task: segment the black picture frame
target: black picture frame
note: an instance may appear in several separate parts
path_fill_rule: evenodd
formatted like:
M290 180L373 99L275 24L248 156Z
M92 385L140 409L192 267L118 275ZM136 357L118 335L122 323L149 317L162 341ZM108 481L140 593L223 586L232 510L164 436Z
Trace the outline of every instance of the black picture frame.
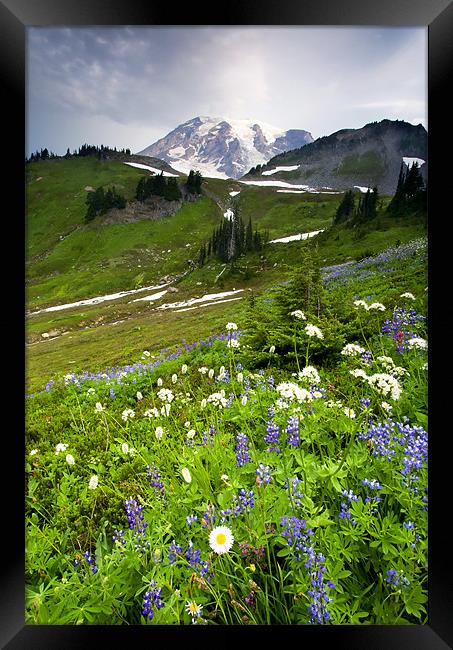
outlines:
M3 159L6 163L3 178L5 195L12 197L12 207L4 215L4 253L12 252L5 279L9 289L5 299L13 308L14 326L10 324L11 315L2 320L5 338L19 376L15 382L7 371L8 383L4 395L17 394L11 425L4 429L5 440L11 441L4 462L14 469L3 485L3 541L7 543L1 566L0 642L2 648L44 650L98 647L104 640L118 646L135 641L174 643L178 638L190 648L215 638L216 645L230 646L234 636L243 644L256 642L256 633L264 633L269 644L274 641L290 643L287 634L299 645L334 642L336 648L377 650L408 649L442 650L453 647L453 607L451 538L448 527L451 508L449 484L450 460L444 448L451 431L448 415L448 384L437 376L447 361L449 341L449 313L444 301L448 251L444 228L448 219L449 203L444 189L452 186L447 167L451 137L448 93L453 49L453 6L450 0L341 0L231 1L208 11L203 5L167 6L147 0L77 0L3 0L0 4L0 71L5 149ZM55 25L220 25L425 26L428 30L428 97L429 189L428 193L430 321L429 388L430 419L429 512L429 593L428 624L419 626L305 626L301 629L260 628L243 626L190 628L124 626L30 626L24 624L24 480L21 471L24 455L23 429L18 425L25 410L21 390L26 360L24 353L24 274L25 208L24 160L25 156L25 35L27 27Z

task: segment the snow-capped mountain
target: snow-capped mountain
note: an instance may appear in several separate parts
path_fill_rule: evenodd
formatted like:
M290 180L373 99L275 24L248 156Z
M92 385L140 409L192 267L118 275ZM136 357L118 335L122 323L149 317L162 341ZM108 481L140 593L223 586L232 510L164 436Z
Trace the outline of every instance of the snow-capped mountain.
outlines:
M289 150L301 147L314 141L308 130L292 129L286 131L256 120L236 120L218 117L203 117L194 118L180 125L164 137L139 152L138 155L155 157L167 161L174 169L187 174L191 169L198 170L206 177L231 178L238 179L256 165L264 164L272 157Z

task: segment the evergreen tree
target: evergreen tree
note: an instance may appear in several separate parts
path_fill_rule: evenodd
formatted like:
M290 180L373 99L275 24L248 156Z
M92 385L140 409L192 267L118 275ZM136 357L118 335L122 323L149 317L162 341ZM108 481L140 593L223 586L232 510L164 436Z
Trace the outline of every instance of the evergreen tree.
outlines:
M344 195L342 200L339 205L336 211L333 222L335 224L341 223L352 217L354 213L355 203L354 192L351 190L347 190Z

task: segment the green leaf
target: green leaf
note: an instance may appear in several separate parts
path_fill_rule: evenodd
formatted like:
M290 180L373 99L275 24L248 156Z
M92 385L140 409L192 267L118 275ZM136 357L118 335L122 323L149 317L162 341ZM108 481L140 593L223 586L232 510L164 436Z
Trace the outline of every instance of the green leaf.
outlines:
M277 552L277 556L280 557L284 557L288 556L291 552L291 549L287 547L288 548L281 549L281 550Z

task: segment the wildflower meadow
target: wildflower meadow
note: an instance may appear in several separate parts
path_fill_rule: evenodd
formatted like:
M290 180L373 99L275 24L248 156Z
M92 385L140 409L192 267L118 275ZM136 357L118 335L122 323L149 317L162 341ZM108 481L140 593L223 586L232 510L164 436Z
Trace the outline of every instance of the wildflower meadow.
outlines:
M427 403L428 337L426 277L426 241L415 241L362 261L324 270L308 253L300 271L261 297L250 296L241 318L205 339L153 356L146 350L126 367L64 375L27 398L26 471L26 623L33 624L237 625L306 624L310 625L419 624L427 622L428 407Z

